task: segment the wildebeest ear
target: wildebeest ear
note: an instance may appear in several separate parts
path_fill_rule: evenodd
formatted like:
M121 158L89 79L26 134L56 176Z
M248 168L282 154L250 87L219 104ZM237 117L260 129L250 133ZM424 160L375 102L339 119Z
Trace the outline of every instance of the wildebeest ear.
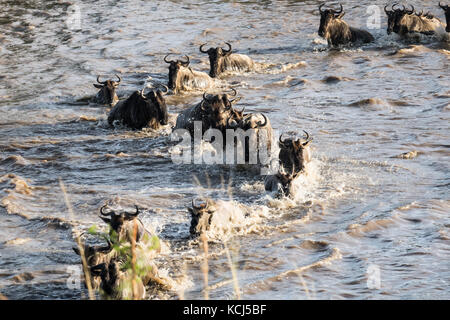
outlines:
M304 147L308 146L311 142L313 140L309 140L305 142L301 145Z
M95 87L99 89L103 88L103 85L97 84L93 84L94 86Z
M188 208L188 212L192 215L195 215L195 213L193 209L192 208Z
M345 14L345 12L343 12L338 15L334 17L337 19L342 19Z
M72 248L77 255L80 255L80 251L79 248L74 247Z

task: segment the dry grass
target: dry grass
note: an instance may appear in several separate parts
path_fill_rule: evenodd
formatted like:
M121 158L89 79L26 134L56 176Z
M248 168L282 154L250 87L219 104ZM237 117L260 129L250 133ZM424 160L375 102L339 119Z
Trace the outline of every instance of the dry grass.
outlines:
M231 272L232 276L233 284L234 289L236 298L239 300L241 299L240 291L236 268L232 261L230 252L225 242L224 247L225 245L225 250L227 257L228 262Z
M203 275L204 281L204 296L205 300L209 300L209 295L208 274L209 270L208 259L208 242L205 230L202 230L201 236L202 246L204 254L203 262L202 262L201 266L201 270Z
M133 235L131 238L131 258L132 278L131 283L132 291L132 295L134 300L139 300L140 298L137 293L138 293L136 278L137 278L136 265L136 249L137 229L137 223L135 218L134 222L133 231Z
M84 246L78 234L75 235L77 245L79 250L82 263L84 276L85 278L86 286L88 290L89 300L95 300L94 292L92 287L91 276L86 259L84 250ZM60 178L59 182L61 189L63 193L65 202L67 207L72 221L75 221L74 213L64 184Z

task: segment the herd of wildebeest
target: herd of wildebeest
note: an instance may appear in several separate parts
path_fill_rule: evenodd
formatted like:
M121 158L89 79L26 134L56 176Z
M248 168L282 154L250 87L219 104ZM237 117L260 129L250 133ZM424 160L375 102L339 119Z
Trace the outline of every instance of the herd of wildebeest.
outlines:
M170 54L163 58L169 66L168 84L160 89L153 89L146 93L144 89L133 92L128 98L119 101L116 91L122 80L117 74L117 81L110 80L102 81L97 77L98 84L93 85L100 90L91 102L113 107L108 116L108 123L112 125L118 123L135 130L149 127L156 130L161 126L168 124L168 112L164 96L170 92L174 94L196 90L206 91L214 88L216 79L223 79L230 70L235 73L255 71L256 63L247 55L233 53L231 44L225 42L226 48L219 47L206 49L203 43L199 49L201 53L208 54L210 63L210 74L193 70L188 55L183 59L169 59ZM124 261L113 247L118 244L134 242L141 249L145 248L144 243L155 238L138 218L139 208L133 213L107 210L105 204L100 211L100 218L109 225L108 245L102 246L94 246L84 245L74 250L79 254L83 254L91 275L91 281L95 288L100 288L105 297L114 298L142 298L145 294L145 287L156 283L158 269L144 249L143 257L147 256L147 274L140 278L137 296L124 293L122 283L129 270L123 270ZM219 130L226 137L225 131L240 129L244 130L265 131L271 142L272 129L269 119L263 113L244 113L244 108L239 111L233 107L240 99L235 88L220 94L210 94L204 93L202 101L180 113L177 119L175 129L187 129L193 137L195 121L201 122L203 134L209 129ZM304 138L291 137L283 139L279 137L278 173L265 178L265 190L275 193L279 197L290 197L292 181L305 172L306 164L311 160L310 145L312 139L306 131ZM394 4L389 8L384 8L388 21L387 34L396 33L403 37L420 34L428 36L435 34L437 30L444 27L440 20L430 13L416 12L414 7L408 8ZM339 10L327 9L323 10L324 4L318 6L321 18L318 34L328 41L329 46L355 45L375 41L374 37L367 31L351 27L342 19L345 13L341 4ZM191 216L190 234L194 237L207 230L214 214L228 214L222 210L216 212L214 200L207 199L198 204L198 200L192 200L192 207L188 209ZM439 1L439 7L443 9L446 17L446 32L450 32L450 11L448 5L442 5ZM269 142L265 147L272 148Z

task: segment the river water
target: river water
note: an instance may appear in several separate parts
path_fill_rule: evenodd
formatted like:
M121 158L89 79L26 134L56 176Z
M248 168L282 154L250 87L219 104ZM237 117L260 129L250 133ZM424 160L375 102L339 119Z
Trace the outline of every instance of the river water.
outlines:
M435 36L411 43L386 34L386 19L382 9L385 1L343 1L346 22L366 28L368 5L380 6L380 26L370 30L376 39L375 43L358 48L330 50L317 33L319 25L318 1L73 1L0 1L0 293L11 299L87 299L86 290L66 284L81 263L73 251L73 231L85 231L94 224L102 226L97 212L104 203L143 208L142 219L171 249L162 259L168 275L178 285L170 292L151 291L149 298L229 299L238 297L249 299L450 299L450 200L449 196L450 120L449 44ZM313 137L313 159L294 199L276 199L264 191L264 177L252 171L225 166L177 165L170 160L174 145L169 136L178 112L201 100L201 92L166 96L171 122L159 130L133 131L122 127L110 128L106 122L108 108L85 102L97 92L93 86L98 73L112 79L117 72L123 79L118 91L121 100L146 84L167 82L168 67L163 61L165 53L189 54L194 70L208 71L208 57L197 50L200 44L220 45L225 41L232 43L234 50L270 67L263 71L225 77L226 84L237 88L247 111L265 112L277 132L309 132ZM231 210L245 210L254 219L233 234L219 234L209 246L207 291L204 282L200 243L188 239L190 216L186 209L194 197L210 197ZM417 9L429 11L446 21L436 1L413 1ZM64 182L73 210L72 216L67 209L59 181ZM413 151L413 158L398 156Z

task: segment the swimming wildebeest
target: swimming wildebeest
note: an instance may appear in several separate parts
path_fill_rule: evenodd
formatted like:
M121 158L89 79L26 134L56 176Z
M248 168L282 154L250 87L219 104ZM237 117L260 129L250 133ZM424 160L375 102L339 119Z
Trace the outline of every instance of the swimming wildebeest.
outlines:
M295 173L294 169L293 167L290 173L286 173L282 167L277 173L278 174L266 176L264 183L266 191L272 192L276 192L278 198L283 196L288 197L292 194L292 182L297 178L300 173Z
M141 129L148 126L153 129L157 129L161 125L166 125L168 122L168 114L165 100L163 96L168 91L167 86L165 93L160 90L153 90L146 94L144 94L144 89L141 91L135 91L128 99L120 101L111 111L108 117L108 122L111 126L115 120L122 121L123 124L134 129Z
M83 249L86 260L88 266L91 266L99 264L103 262L109 262L112 257L114 257L114 254L110 254L112 253L112 243L109 241L107 246L95 246L83 245ZM76 247L73 247L74 252L78 255L80 255L80 249Z
M299 139L289 138L283 139L281 134L279 141L280 150L278 159L280 166L280 168L277 174L265 177L265 187L266 191L277 191L279 196L289 196L291 193L291 188L293 180L297 178L300 174L304 172L307 164L311 161L311 153L309 144L313 140L308 133L304 131L306 135L305 139Z
M247 72L253 70L255 64L251 58L246 55L232 53L232 46L226 42L228 49L224 49L220 47L212 48L205 50L203 48L206 44L202 44L199 49L201 53L205 53L208 54L210 62L210 70L209 75L213 78L217 77L222 73L226 71L232 71Z
M250 113L248 114L241 114L240 117L230 117L228 120L228 127L235 130L235 136L240 138L241 143L245 143L244 148L245 156L244 154L245 163L262 164L258 162L257 155L260 161L265 155L268 159L270 157L273 132L270 121L267 116L261 113ZM254 158L250 159L252 155Z
M229 99L232 97L236 97L237 93L236 89L232 89L234 95L224 94L208 95L205 91L202 101L194 106L181 112L177 118L175 129L187 129L193 137L194 133L194 121L202 121L202 134L210 128L221 130L224 134L227 126L227 119L230 117L242 116L243 109L241 112L234 110L233 105L241 98Z
M106 205L100 208L100 218L105 222L111 226L110 234L110 238L116 240L112 243L120 243L124 241L131 243L133 238L135 239L136 243L143 241L145 242L150 241L153 235L147 230L142 222L138 217L140 213L139 208L135 205L136 211L133 213L127 212L123 212L117 213L111 210L107 212L103 211ZM136 227L136 235L135 232L135 225Z
M224 236L230 236L234 231L241 230L253 224L254 220L250 219L251 213L247 211L243 207L234 205L233 203L221 200L203 199L192 199L192 206L188 210L191 216L190 233L194 237L205 233L208 238L221 238Z
M176 60L168 60L167 57L171 54L169 54L164 57L164 61L169 64L169 74L168 87L176 92L179 91L185 91L199 89L208 89L214 85L214 80L207 74L203 72L195 71L189 67L190 61L189 57L186 54L186 61Z
M101 82L100 80L100 76L97 77L98 84L93 84L96 88L100 89L96 95L92 100L92 102L100 104L104 104L108 105L113 106L119 101L118 97L116 93L116 90L119 85L122 79L116 74L118 81L108 80Z
M441 5L440 1L439 3L439 6L445 11L446 23L446 32L450 32L450 12L449 5Z
M286 170L290 170L292 167L294 174L299 173L305 170L306 164L311 161L311 155L310 144L312 139L308 133L304 131L306 135L305 139L299 139L289 138L283 139L281 134L279 140L279 145L280 149L279 156L279 161L280 165Z
M101 293L105 298L118 300L125 299L127 300L132 299L144 299L146 291L145 286L140 277L133 277L131 269L123 271L121 269L121 264L116 258L107 263L102 263L91 267L90 271L93 277L100 277L99 286L102 290ZM132 289L133 279L135 284L135 290ZM132 296L134 292L135 296Z
M359 42L364 43L369 43L374 41L374 37L367 31L351 27L344 21L342 19L345 13L341 4L340 5L340 11L336 11L332 9L321 10L324 4L319 5L319 11L321 16L320 25L318 32L319 36L327 39L329 45L336 46Z
M429 14L424 15L422 14L415 14L414 6L411 5L411 10L407 10L403 5L401 9L395 7L398 5L397 3L392 5L391 10L386 9L389 6L385 6L384 10L388 18L387 34L394 32L401 36L405 36L411 33L418 33L428 35L432 35L436 33L437 29L442 27L440 20Z

